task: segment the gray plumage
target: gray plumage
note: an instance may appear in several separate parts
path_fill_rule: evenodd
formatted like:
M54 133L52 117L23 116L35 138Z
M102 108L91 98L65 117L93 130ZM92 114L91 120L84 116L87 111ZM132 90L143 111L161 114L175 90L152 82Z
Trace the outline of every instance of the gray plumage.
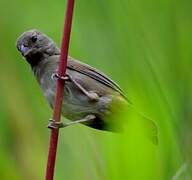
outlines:
M93 122L86 124L92 127L99 129L108 129L109 125L106 116L110 116L116 108L118 113L121 107L112 108L112 104L117 105L124 104L128 104L123 93L119 86L108 77L104 74L98 70L88 65L74 59L68 56L68 60L66 73L82 86L88 92L95 93L99 96L98 100L93 101L88 98L73 82L67 81L65 82L64 93L64 99L62 109L62 114L68 119L73 121L84 118L86 115L93 114L97 117ZM60 51L52 40L42 33L36 30L32 30L24 33L18 38L17 43L17 48L22 54L31 66L35 76L45 96L51 107L53 107L55 93L56 81L52 76L55 73L57 73Z

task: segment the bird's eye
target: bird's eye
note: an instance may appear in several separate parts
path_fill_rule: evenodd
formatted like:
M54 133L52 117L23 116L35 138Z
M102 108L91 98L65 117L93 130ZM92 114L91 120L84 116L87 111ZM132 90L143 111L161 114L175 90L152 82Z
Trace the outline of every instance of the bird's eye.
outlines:
M37 36L35 35L31 37L32 42L35 43L37 40Z

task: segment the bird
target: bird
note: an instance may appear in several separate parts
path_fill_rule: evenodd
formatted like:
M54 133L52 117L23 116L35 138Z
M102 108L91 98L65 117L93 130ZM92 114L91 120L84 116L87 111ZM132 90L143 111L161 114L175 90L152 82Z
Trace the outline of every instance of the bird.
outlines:
M110 131L114 129L114 124L118 124L117 115L122 113L124 107L131 106L132 104L127 98L118 84L116 83L105 74L99 70L69 56L68 55L66 72L64 77L60 77L58 74L58 68L60 56L60 50L54 41L45 34L33 28L32 30L26 31L19 36L16 42L16 47L30 66L36 79L42 90L45 97L52 109L54 106L54 102L56 86L56 80L59 78L65 80L64 93L64 100L62 103L62 115L72 122L67 124L61 123L58 125L52 121L49 123L49 127L53 128L64 127L72 124L81 123L96 129ZM156 126L151 120L150 123L155 131L156 133Z

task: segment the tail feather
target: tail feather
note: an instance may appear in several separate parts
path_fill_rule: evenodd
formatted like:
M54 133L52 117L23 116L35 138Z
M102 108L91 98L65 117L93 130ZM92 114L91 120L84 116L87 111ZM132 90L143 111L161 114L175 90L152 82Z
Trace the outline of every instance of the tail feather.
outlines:
M153 144L158 145L158 128L155 122L144 114L139 111L138 111L132 104L128 106L130 107L135 110L135 111L141 118L140 117L141 121L141 123L140 121L142 128L143 126L144 132L144 133L147 137L148 138L152 141Z

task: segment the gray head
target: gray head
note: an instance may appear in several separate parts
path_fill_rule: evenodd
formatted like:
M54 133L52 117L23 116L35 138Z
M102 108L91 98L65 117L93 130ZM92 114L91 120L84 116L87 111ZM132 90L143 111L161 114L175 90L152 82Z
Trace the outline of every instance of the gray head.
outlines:
M36 66L39 62L43 60L47 57L49 56L56 55L60 54L60 50L58 49L56 45L49 37L37 30L33 29L34 30L27 31L20 35L16 43L17 48L25 58L32 67Z

